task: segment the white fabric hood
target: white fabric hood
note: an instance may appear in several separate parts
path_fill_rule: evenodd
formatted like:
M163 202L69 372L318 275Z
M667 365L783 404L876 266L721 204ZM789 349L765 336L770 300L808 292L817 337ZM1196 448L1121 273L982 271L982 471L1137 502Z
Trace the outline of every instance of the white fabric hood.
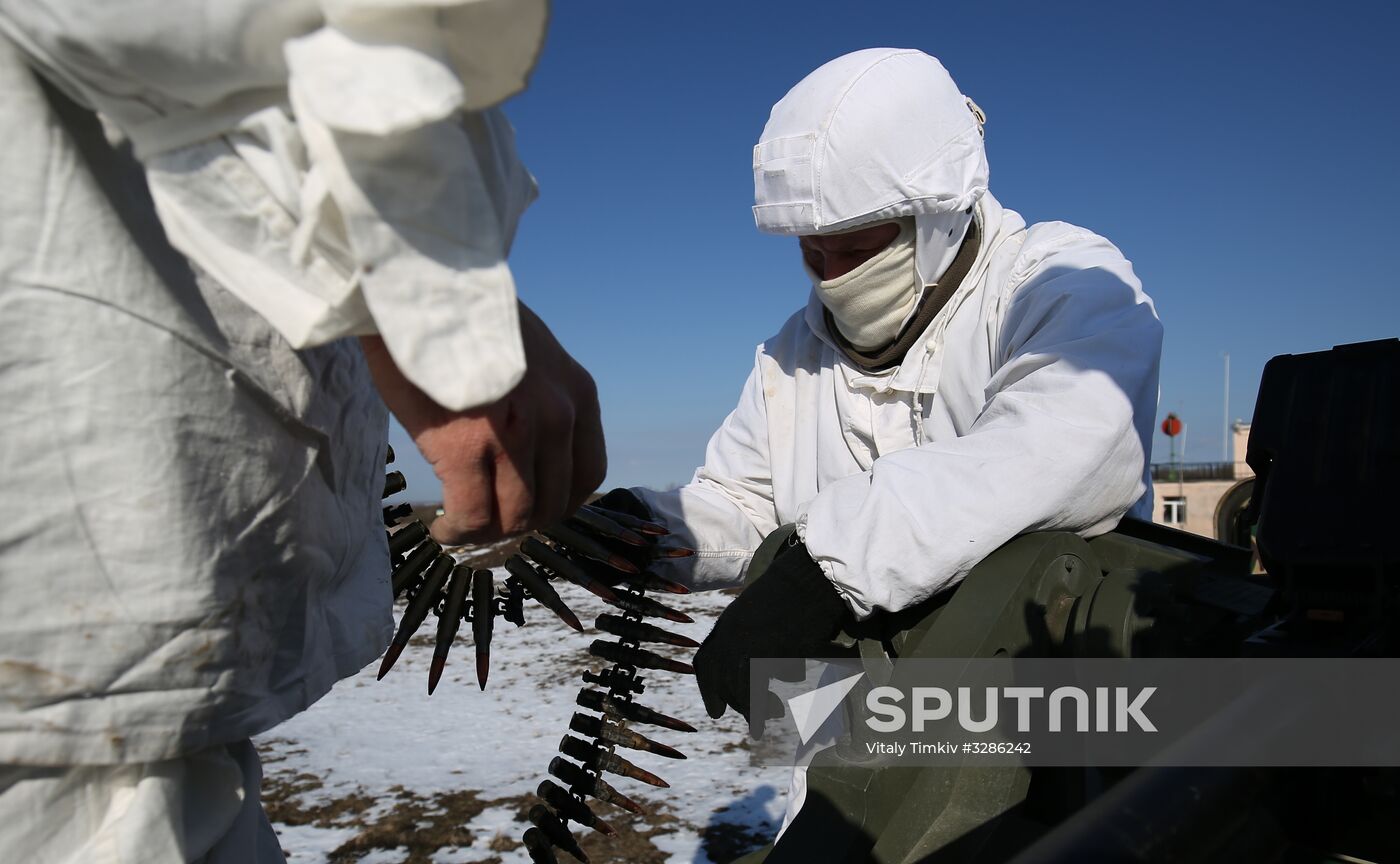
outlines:
M935 281L957 247L971 217L965 214L987 190L988 175L979 110L960 91L939 60L914 49L873 48L850 53L822 65L797 84L774 106L753 155L755 223L762 232L787 235L827 234L850 230L866 223L915 215L919 246L918 270L926 285Z

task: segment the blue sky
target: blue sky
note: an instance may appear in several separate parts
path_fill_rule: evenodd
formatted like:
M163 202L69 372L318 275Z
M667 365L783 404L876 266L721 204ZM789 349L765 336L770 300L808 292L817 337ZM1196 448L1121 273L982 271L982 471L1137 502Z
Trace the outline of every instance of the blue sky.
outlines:
M608 485L670 485L688 480L712 431L732 407L753 360L753 349L804 302L809 288L793 240L758 234L752 223L751 151L773 103L810 70L841 53L875 46L914 47L935 55L988 114L987 139L993 194L1030 221L1065 220L1108 236L1132 260L1166 327L1159 419L1172 409L1188 422L1186 459L1208 461L1222 456L1222 353L1231 353L1230 417L1249 419L1262 366L1272 356L1400 335L1400 286L1390 270L1400 202L1400 112L1396 111L1400 69L1400 3L1131 3L765 2L688 4L559 0L546 47L528 90L507 104L524 160L540 181L542 196L525 216L511 258L520 293L599 383L610 461ZM404 458L416 499L438 493L427 467ZM390 436L401 454L412 449L399 429ZM1167 440L1158 434L1153 459L1167 459Z

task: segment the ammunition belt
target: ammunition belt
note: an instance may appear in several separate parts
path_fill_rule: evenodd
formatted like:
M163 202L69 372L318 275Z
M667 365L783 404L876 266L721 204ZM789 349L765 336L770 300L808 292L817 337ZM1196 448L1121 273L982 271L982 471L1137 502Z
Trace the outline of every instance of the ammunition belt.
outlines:
M462 621L472 624L478 686L485 689L494 619L500 616L519 627L524 622L524 601L534 599L580 633L583 626L550 583L559 577L585 588L618 609L620 614L600 614L595 627L613 638L593 640L587 652L607 664L600 671L586 670L576 702L584 710L574 714L547 772L560 782L545 778L535 790L540 801L531 807L522 841L533 862L557 862L557 848L588 864L588 858L568 827L571 822L609 836L617 832L586 803L590 797L639 815L646 809L603 779L609 773L665 789L669 783L617 753L620 748L681 760L685 754L630 728L636 723L682 732L696 732L692 725L636 702L646 688L641 669L693 675L693 667L643 648L645 642L694 649L699 643L644 621L650 616L688 624L692 618L645 595L648 587L681 592L684 588L647 572L625 575L616 589L588 575L571 555L571 549L596 558L608 553L587 536L560 525L541 532L545 539L527 538L521 548L535 563L515 555L504 563L508 576L498 589L492 572L459 564L432 539L424 522L412 518L412 507L404 502L382 508L391 558L393 598L405 597L406 607L377 675L382 680L431 612L438 620L427 692L433 694ZM405 491L407 483L401 471L387 473L383 498ZM585 508L573 517L585 525L602 525L606 518ZM390 447L386 462L392 464L395 455ZM607 530L619 530L617 523L607 523Z

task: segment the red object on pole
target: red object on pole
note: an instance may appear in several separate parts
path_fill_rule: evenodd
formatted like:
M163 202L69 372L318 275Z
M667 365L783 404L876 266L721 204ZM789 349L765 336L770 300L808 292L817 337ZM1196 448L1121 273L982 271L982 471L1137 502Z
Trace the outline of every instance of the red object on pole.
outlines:
M1162 423L1161 426L1163 433L1170 437L1174 437L1182 432L1183 426L1182 421L1173 413L1169 413Z

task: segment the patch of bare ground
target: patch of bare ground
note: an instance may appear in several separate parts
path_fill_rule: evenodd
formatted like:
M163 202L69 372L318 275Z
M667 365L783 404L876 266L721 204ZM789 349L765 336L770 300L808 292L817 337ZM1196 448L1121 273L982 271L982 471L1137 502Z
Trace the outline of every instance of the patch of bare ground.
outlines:
M307 749L285 738L260 738L259 749L260 760L264 766L283 761L290 755L299 755L308 753Z
M310 774L273 774L265 775L262 786L263 804L269 818L275 824L358 829L357 833L330 853L328 860L334 864L352 864L374 850L404 849L408 852L403 864L431 864L432 854L440 849L472 845L474 837L464 826L494 802L483 801L475 791L451 792L420 796L399 786L388 790L394 804L383 812L381 800L359 789L340 796L318 797L309 795L323 788L320 779Z
M650 815L640 816L591 799L587 802L597 815L615 828L617 832L614 836L608 836L571 823L569 828L593 864L664 864L668 856L654 845L651 839L660 834L671 833L684 827L663 803L638 801L650 810ZM515 818L521 825L521 834L528 826L527 813L531 806L540 802L533 795L527 795L518 799ZM559 854L560 861L571 860L567 854Z
M441 849L470 846L474 840L474 834L464 826L494 802L483 801L475 791L459 791L420 796L398 786L391 789L397 799L389 810L368 822L352 823L360 825L360 831L329 854L328 861L332 864L350 864L377 850L404 850L407 854L402 864L431 864L434 854Z
M373 798L359 791L310 803L304 796L321 788L322 784L318 777L306 773L291 775L268 774L264 776L262 787L262 803L270 821L288 825L313 825L327 827L355 824L375 803Z
M471 846L477 839L467 825L487 807L512 809L519 829L512 834L497 834L484 843L493 852L510 852L522 846L519 837L528 827L527 812L540 801L532 795L487 799L474 790L421 795L397 786L379 799L360 790L329 798L312 795L323 787L319 778L308 774L283 775L271 774L264 777L262 800L270 820L277 824L358 829L355 834L328 855L329 864L354 864L375 851L395 850L404 855L403 864L430 864L439 850ZM570 829L594 864L663 864L668 856L654 845L652 838L684 827L665 805L650 803L651 816L638 816L590 799L589 805L618 831L609 837L571 823ZM714 841L716 849L738 848L741 838L731 837L722 825ZM483 864L499 864L499 857L483 858ZM385 811L383 797L393 800ZM562 852L559 860L570 860Z

